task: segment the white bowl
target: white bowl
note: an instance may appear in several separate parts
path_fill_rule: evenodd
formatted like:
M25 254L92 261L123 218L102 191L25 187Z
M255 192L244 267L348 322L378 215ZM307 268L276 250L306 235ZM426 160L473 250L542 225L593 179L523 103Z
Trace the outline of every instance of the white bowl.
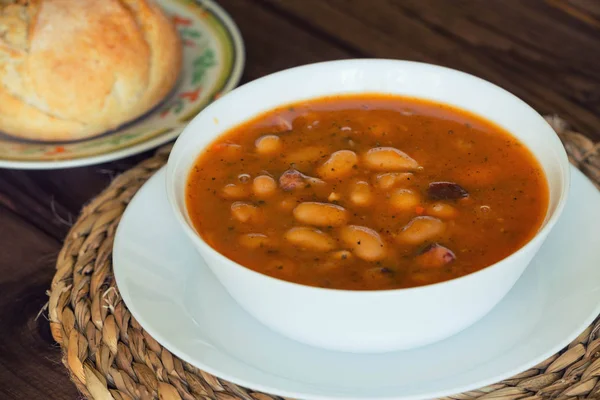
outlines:
M327 62L294 68L263 77L238 88L213 103L192 120L176 142L167 165L167 194L180 224L210 268L234 299L248 312L268 327L295 340L314 346L335 350L355 352L381 352L419 347L444 339L466 328L487 314L508 292L523 272L555 224L564 207L570 180L567 155L556 134L540 115L518 98L497 86L468 74L437 66L406 61L365 59ZM372 291L354 291L317 288L283 281L255 272L232 261L211 248L196 232L186 212L185 192L188 175L199 154L221 134L263 112L288 103L334 94L376 92L411 96L447 103L475 113L502 126L529 147L543 167L548 180L550 193L549 206L543 225L535 237L522 248L494 265L466 276L437 284L407 289Z

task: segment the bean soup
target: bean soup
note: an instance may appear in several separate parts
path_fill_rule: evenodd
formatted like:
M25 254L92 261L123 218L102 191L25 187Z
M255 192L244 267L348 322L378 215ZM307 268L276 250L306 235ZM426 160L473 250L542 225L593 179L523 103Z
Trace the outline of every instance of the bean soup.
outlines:
M305 285L348 290L380 290L413 287L450 280L482 269L510 255L530 240L542 225L548 206L548 187L542 168L527 148L502 128L471 113L450 106L417 99L376 94L321 98L289 105L263 114L223 134L199 156L189 177L186 193L187 211L198 233L214 249L243 266L273 277Z

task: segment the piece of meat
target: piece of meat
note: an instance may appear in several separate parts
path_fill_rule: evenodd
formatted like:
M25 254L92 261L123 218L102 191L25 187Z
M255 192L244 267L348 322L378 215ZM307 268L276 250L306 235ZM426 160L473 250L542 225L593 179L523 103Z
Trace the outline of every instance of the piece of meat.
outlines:
M452 182L433 182L429 184L428 195L431 199L436 200L457 200L461 198L468 197L469 193L462 187L456 183Z
M308 185L314 185L325 184L325 182L317 178L311 177L304 174L294 169L289 169L282 174L279 179L279 184L281 189L285 191L291 191L304 188Z
M298 188L302 188L306 185L303 174L296 170L291 169L286 171L280 176L279 181L280 186L282 190L286 191L290 191L294 190Z
M455 254L449 249L437 243L432 243L423 249L420 253L416 258L417 263L421 266L425 268L439 268L444 266L454 261L456 258Z

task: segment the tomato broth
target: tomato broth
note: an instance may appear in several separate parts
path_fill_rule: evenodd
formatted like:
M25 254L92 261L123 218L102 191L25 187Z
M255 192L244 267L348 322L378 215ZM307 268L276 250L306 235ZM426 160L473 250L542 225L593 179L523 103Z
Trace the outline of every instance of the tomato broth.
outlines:
M418 99L378 94L364 94L321 98L288 105L265 113L221 135L199 156L189 176L186 192L187 211L198 233L214 249L243 266L273 277L306 285L347 290L379 290L413 287L445 281L480 270L514 253L534 236L543 222L548 206L548 187L544 172L530 151L517 139L500 127L478 116L451 106Z

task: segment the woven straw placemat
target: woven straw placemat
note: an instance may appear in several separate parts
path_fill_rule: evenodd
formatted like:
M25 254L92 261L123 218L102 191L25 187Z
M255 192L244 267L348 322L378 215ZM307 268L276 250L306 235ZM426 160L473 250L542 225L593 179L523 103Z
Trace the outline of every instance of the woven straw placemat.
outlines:
M166 400L185 399L242 399L268 400L281 398L246 389L208 374L178 359L151 337L131 315L120 296L114 280L112 266L112 247L116 228L127 205L139 188L166 162L171 147L167 146L161 148L150 158L116 178L106 190L84 207L79 218L70 231L57 260L56 273L51 286L49 305L51 332L63 351L63 362L76 386L87 398L97 400L162 399ZM448 397L446 399L542 400L547 399L600 399L600 317L566 348L539 365L505 381L477 390ZM600 158L598 146L580 134L570 131L564 122L556 117L547 117L549 121L561 137L573 164L581 170L600 188Z

